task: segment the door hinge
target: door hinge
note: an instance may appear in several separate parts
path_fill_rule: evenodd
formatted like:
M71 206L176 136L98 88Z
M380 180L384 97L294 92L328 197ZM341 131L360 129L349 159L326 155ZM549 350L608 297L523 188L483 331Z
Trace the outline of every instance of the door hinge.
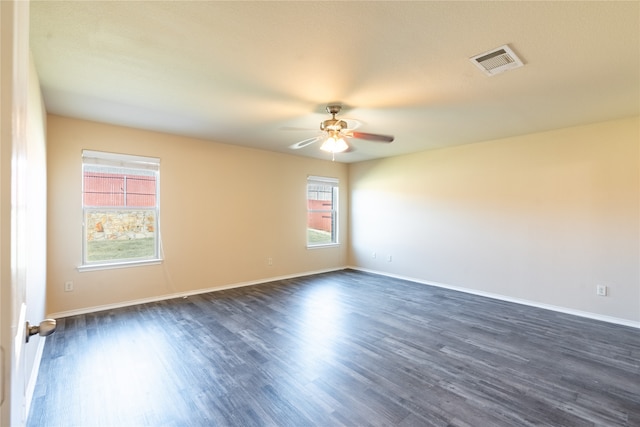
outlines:
M5 397L5 352L4 347L0 346L0 406L4 403Z

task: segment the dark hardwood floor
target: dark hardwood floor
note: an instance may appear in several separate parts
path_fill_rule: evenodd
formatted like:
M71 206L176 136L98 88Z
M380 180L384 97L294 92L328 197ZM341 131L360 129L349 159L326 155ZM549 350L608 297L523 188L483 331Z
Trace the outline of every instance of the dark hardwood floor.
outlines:
M360 272L348 270L59 319L58 331L48 338L27 426L516 426L640 426L640 330Z

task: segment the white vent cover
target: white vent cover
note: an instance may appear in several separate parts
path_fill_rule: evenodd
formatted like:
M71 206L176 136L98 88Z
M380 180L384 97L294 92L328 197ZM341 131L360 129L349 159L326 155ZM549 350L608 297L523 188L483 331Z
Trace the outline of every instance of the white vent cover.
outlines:
M501 73L505 71L523 66L524 64L508 46L509 45L504 45L487 52L485 52L470 58L470 61L485 73L490 76Z

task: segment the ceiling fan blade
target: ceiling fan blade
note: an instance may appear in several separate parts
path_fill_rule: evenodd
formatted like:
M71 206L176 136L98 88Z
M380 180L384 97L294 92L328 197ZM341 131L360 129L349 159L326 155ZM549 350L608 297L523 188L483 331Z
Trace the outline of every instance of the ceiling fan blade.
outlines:
M322 136L321 135L303 140L289 146L289 148L294 149L300 149L312 144L320 140Z
M348 136L358 139L373 141L378 142L390 143L394 141L394 136L385 135L368 133L360 132L354 132L349 132Z
M352 131L360 127L363 124L359 120L348 118L341 117L340 119L345 122L346 122L346 130Z

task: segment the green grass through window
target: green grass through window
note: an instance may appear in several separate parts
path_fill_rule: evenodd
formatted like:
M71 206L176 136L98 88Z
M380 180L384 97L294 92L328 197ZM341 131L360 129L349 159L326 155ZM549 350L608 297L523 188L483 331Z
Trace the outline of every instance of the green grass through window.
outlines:
M328 244L333 243L331 233L326 231L318 230L309 228L307 231L308 239L307 241L309 245Z
M104 240L88 242L87 251L87 259L91 262L122 260L126 260L155 257L155 245L154 238L139 238L141 239L123 240Z

